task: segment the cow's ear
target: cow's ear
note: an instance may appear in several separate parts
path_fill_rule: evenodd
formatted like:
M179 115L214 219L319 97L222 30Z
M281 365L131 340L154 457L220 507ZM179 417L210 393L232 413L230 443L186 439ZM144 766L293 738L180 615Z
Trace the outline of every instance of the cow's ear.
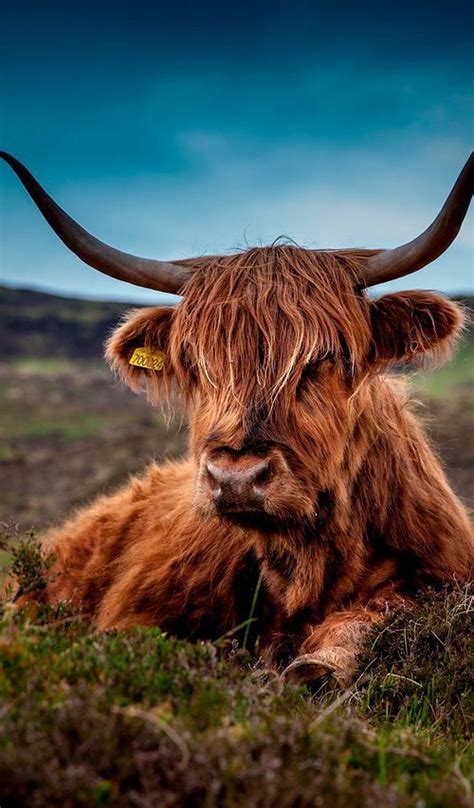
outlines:
M374 364L387 365L403 362L424 366L432 364L439 364L449 358L462 331L465 317L461 306L437 294L421 291L410 291L394 294L388 294L370 303L372 339L371 359Z
M138 308L128 312L123 321L112 333L106 344L105 357L110 366L130 388L136 392L145 392L152 403L157 403L163 387L172 375L168 360L168 351L169 335L174 309L170 307Z

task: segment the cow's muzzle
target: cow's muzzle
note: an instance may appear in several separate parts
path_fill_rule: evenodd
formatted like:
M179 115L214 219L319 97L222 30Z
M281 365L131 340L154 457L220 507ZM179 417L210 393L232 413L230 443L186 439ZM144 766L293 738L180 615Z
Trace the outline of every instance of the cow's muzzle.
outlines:
M264 456L257 456L251 453L237 453L224 449L210 453L203 461L201 469L201 485L209 497L218 513L227 514L256 511L260 512L265 510L265 499L267 490L273 479L275 471L270 457Z
M205 519L216 515L222 518L247 527L262 530L279 525L311 520L314 516L316 492L301 479L295 476L281 447L271 445L267 448L237 450L226 447L219 447L204 451L199 459L194 502L196 508Z

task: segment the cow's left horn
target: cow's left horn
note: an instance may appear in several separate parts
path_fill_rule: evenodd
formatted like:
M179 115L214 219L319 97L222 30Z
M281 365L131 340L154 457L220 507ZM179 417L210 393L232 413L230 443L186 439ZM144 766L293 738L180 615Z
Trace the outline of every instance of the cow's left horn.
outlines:
M170 293L179 293L193 272L193 267L168 262L137 257L111 247L92 236L57 205L22 163L8 153L1 151L0 155L11 167L17 175L46 220L65 245L90 266L116 279L147 288Z
M383 251L371 257L363 269L362 284L367 287L405 276L422 268L440 256L452 243L459 231L468 209L474 189L474 153L472 153L459 176L441 211L431 225L420 235L410 242L396 248Z

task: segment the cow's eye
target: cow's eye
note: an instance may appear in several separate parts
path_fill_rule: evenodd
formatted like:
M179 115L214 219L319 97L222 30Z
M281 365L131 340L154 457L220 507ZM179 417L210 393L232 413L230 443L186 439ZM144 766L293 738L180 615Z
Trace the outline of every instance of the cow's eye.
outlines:
M330 364L334 364L334 358L332 354L328 354L319 358L312 360L305 365L301 374L298 386L298 391L301 392L312 382L316 381L323 367Z
M304 388L311 379L315 377L317 373L318 363L317 361L311 361L306 364L301 374L298 386L300 389Z

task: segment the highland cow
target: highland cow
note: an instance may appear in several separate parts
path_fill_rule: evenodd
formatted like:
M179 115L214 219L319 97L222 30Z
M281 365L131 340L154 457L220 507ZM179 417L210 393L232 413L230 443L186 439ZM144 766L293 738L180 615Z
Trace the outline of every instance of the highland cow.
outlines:
M447 360L463 329L463 311L456 303L428 291L410 291L369 299L366 288L415 271L438 257L456 237L472 196L474 161L471 156L437 219L419 238L393 250L310 250L280 243L227 256L207 257L175 264L138 258L118 251L94 239L59 208L20 162L3 153L56 233L84 261L102 272L135 284L184 296L176 308L158 307L133 310L108 339L106 358L124 382L155 404L178 399L190 422L189 454L183 461L151 466L117 493L103 497L45 536L44 543L57 557L47 596L50 602L74 600L100 629L156 625L181 636L212 639L230 631L248 616L257 578L261 582L258 609L258 652L285 665L286 674L308 681L330 673L343 684L350 680L365 631L389 609L415 598L424 587L471 576L474 540L466 511L449 486L439 462L408 399L402 379L389 373L394 366Z

